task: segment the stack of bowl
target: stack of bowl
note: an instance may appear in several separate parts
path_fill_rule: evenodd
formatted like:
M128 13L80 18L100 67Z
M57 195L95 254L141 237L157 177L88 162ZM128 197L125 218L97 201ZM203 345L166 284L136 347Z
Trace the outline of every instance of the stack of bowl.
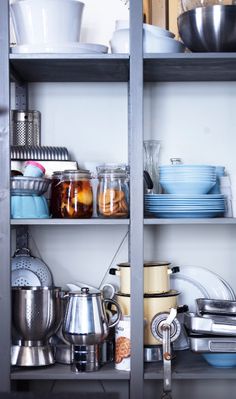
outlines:
M193 194L197 195L206 194L212 189L216 182L216 170L214 166L206 165L169 165L165 166L162 166L159 168L160 184L162 188L166 194Z
M185 46L181 42L174 39L175 35L171 32L165 29L153 25L147 24L143 24L143 49L144 53L177 53L185 51ZM113 53L129 53L130 51L129 38L130 34L129 27L129 21L123 20L116 21L115 30L112 37L110 41L111 51Z
M155 315L162 313L169 312L171 308L177 308L177 298L180 292L170 289L170 282L169 278L170 274L180 271L178 267L171 267L170 262L159 262L151 261L149 262L144 262L144 316L145 320L144 335L144 342L145 348L162 344L162 342L157 340L152 334L151 329L151 323ZM130 304L130 263L120 263L116 269L110 269L110 274L119 276L120 280L120 292L116 293L116 299L120 306L123 316L130 316L131 307Z

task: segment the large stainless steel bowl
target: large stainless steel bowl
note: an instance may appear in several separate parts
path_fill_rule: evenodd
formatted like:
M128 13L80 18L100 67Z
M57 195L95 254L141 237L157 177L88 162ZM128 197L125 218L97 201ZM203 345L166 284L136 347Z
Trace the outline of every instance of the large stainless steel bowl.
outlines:
M214 5L216 6L211 6L193 9L182 14L178 17L178 26L180 35L185 45L193 52L236 52L236 5L226 6Z

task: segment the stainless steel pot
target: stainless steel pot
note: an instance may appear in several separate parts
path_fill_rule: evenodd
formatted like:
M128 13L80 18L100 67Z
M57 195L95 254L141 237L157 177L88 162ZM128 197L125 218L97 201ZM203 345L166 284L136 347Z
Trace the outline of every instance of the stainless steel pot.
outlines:
M167 312L169 312L171 308L177 308L177 298L180 293L174 290L167 292L169 293L158 295L144 295L144 317L146 321L144 331L144 345L161 345L162 341L155 339L151 331L151 323L156 314ZM116 293L116 299L122 311L122 315L126 315L130 316L130 295L125 294L121 293Z
M63 333L65 340L74 345L94 345L103 342L108 335L109 329L115 326L120 319L121 315L119 304L115 301L111 299L102 299L100 291L91 291L86 286L77 292L69 292L67 295L66 311L63 323ZM110 304L114 306L117 311L115 320L108 322L105 307L106 304Z
M169 292L170 288L170 284L169 275L180 271L179 267L170 268L171 263L167 262L157 262L154 261L150 262L144 262L144 294L160 294L164 293ZM120 263L116 269L114 268L110 269L109 274L116 275L120 276L120 292L124 294L130 294L130 263Z

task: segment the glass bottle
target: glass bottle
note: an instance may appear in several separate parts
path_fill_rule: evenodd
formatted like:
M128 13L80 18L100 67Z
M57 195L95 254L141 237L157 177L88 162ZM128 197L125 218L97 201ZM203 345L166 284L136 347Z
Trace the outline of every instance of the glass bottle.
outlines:
M127 218L129 215L129 180L127 166L122 164L123 165L111 164L105 164L97 167L98 178L97 199L97 211L98 217L109 218Z
M159 140L145 140L144 143L144 170L146 170L149 174L153 182L153 193L158 193L160 192L159 183L158 164L159 160L160 142Z

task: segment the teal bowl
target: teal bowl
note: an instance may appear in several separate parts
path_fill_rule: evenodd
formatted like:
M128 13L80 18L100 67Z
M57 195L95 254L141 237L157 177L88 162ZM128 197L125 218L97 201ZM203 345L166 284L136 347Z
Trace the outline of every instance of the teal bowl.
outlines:
M206 353L201 355L203 356L203 357L207 362L210 365L217 368L229 368L236 367L236 353Z

